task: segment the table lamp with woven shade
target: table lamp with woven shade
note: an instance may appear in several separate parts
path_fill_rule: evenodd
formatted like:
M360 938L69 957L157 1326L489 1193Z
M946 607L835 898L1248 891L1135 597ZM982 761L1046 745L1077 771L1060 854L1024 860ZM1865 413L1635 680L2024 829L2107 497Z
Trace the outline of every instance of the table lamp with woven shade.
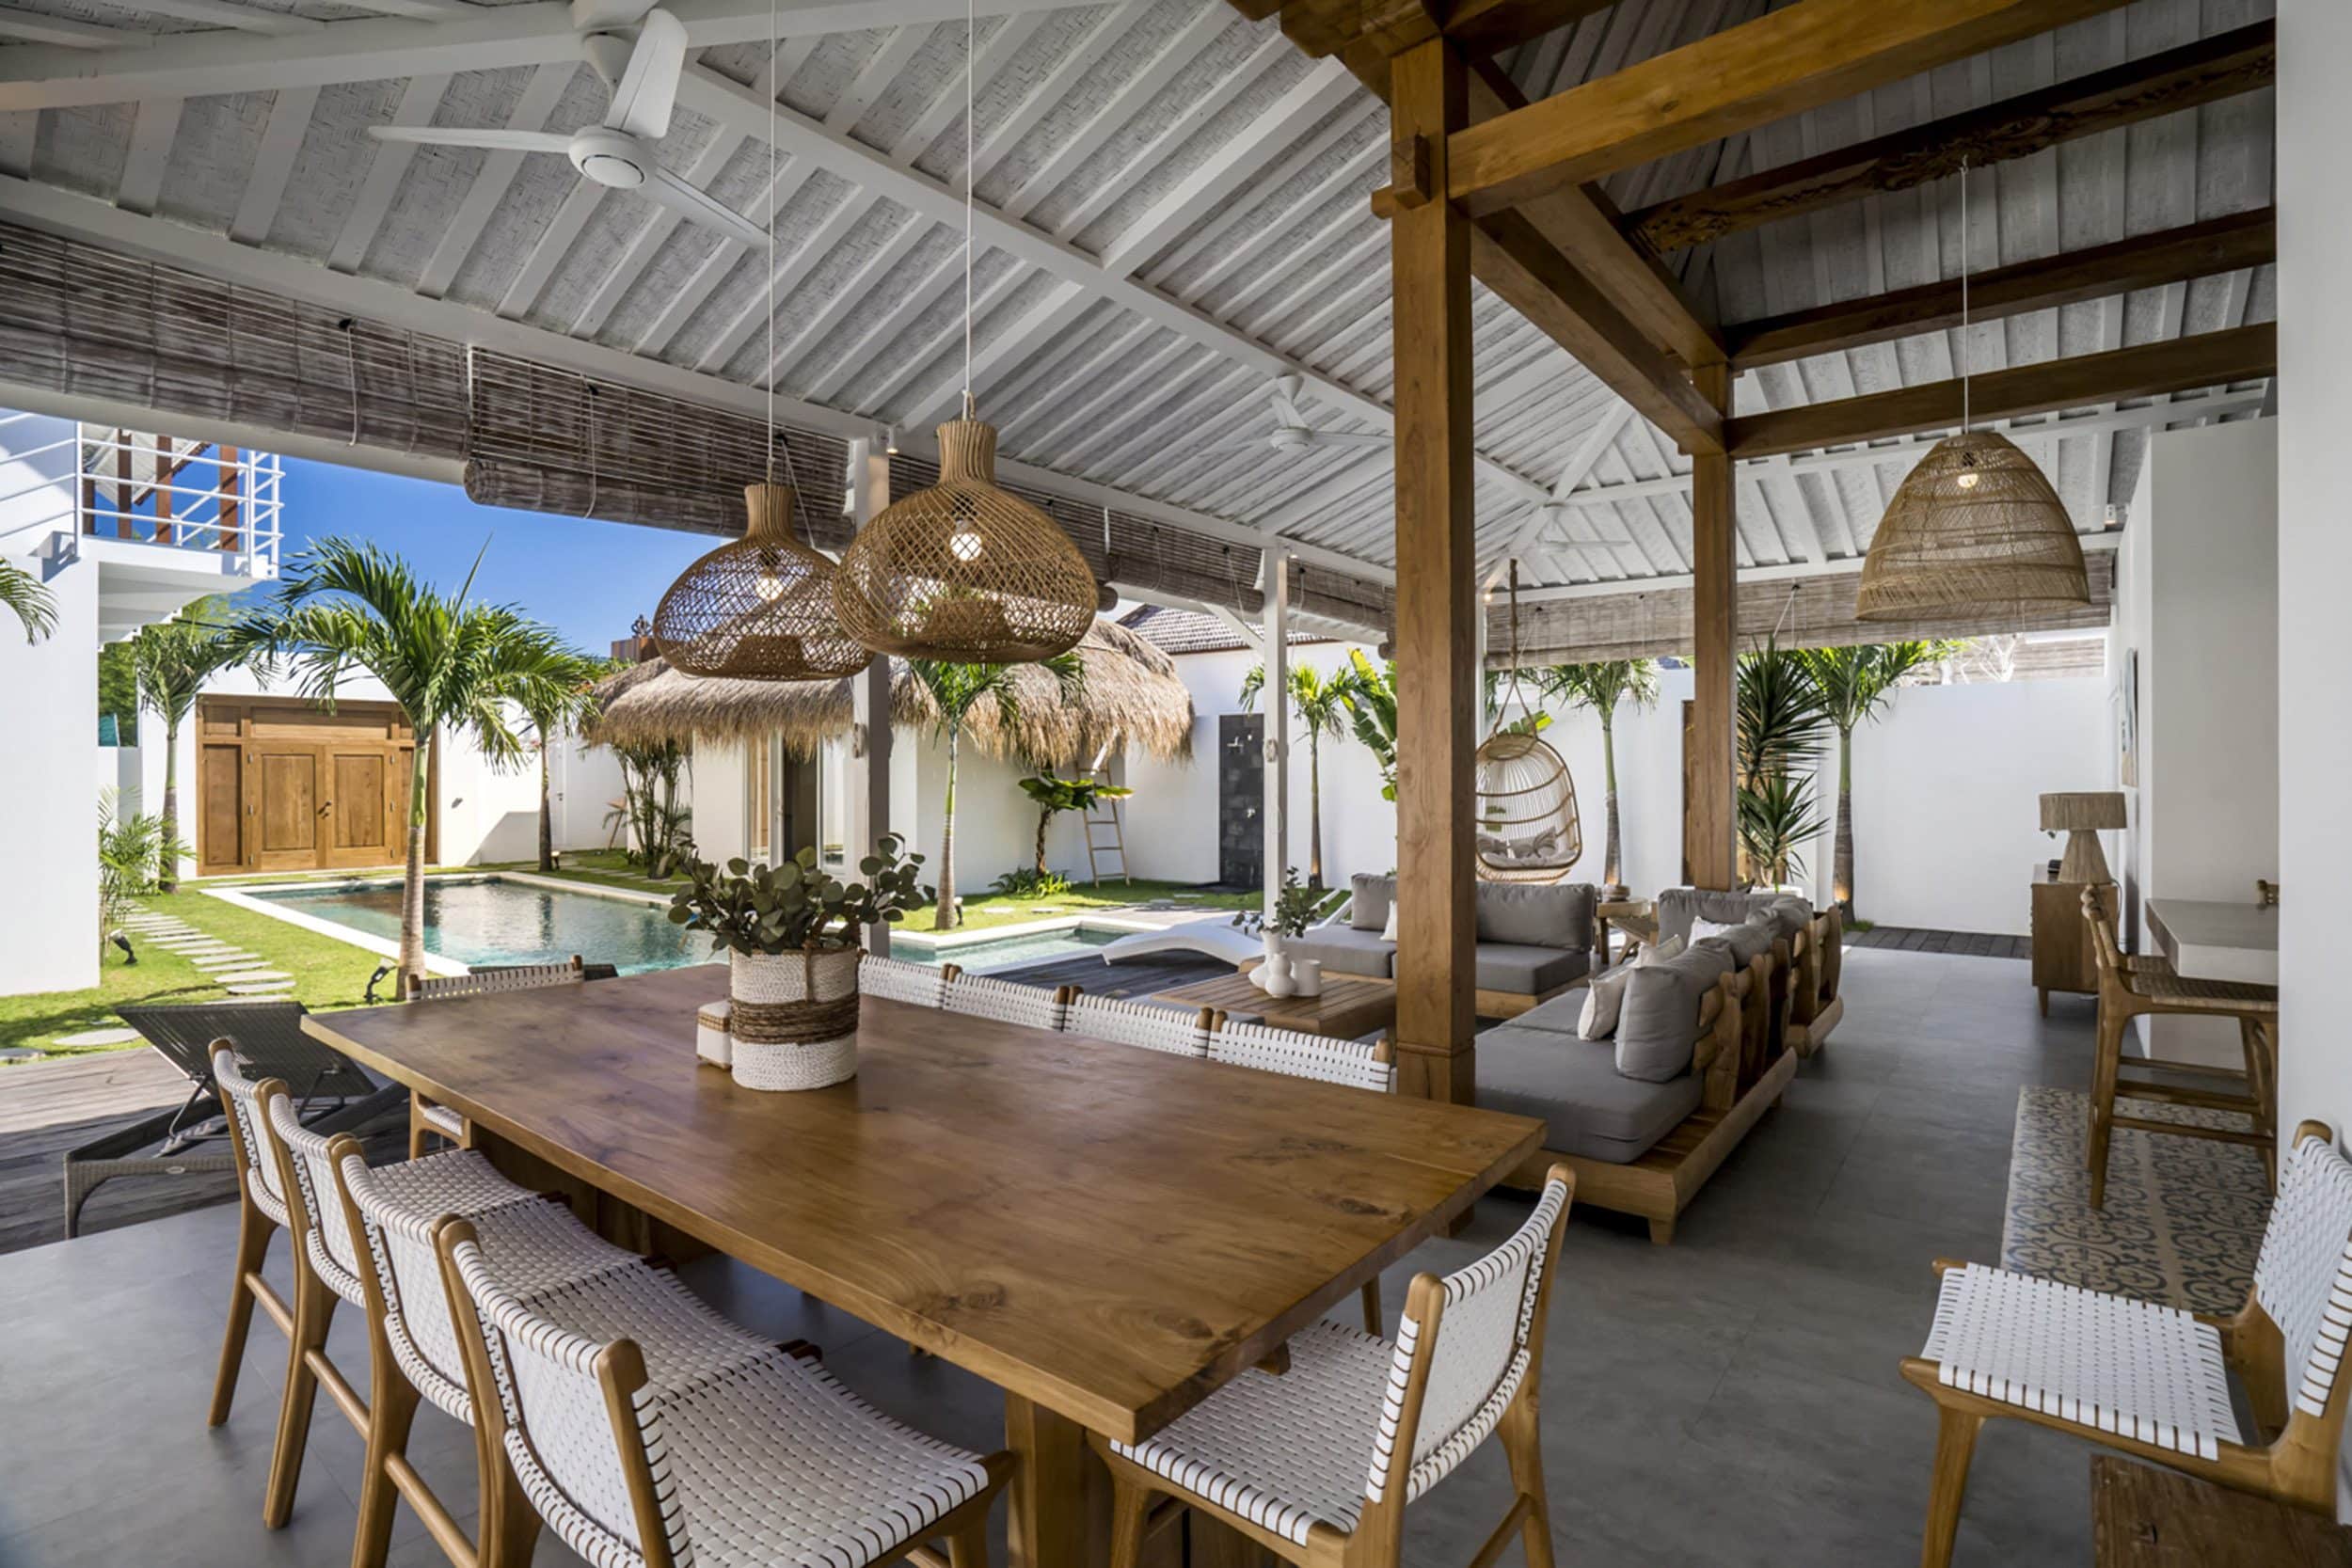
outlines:
M756 483L745 486L749 521L745 534L694 561L665 593L654 616L653 638L669 664L688 674L761 680L834 679L856 673L869 663L873 654L841 627L834 610L834 562L794 538L791 526L795 491L787 483Z
M2073 883L2100 883L2113 880L2097 835L2100 830L2121 830L2128 825L2124 795L2116 791L2043 793L2040 798L2042 830L2052 832L2066 832L2070 834L2056 880Z
M1094 622L1099 586L1073 541L1050 516L994 483L995 430L968 414L939 427L940 472L938 483L895 502L861 529L837 565L833 599L842 628L869 648L903 657L977 663L1034 663L1073 649Z

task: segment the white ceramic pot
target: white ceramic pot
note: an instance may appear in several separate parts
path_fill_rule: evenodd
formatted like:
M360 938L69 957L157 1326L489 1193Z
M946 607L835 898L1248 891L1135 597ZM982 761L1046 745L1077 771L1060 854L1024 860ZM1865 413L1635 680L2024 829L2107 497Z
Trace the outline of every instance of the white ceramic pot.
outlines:
M1277 933L1268 930L1264 936L1266 956L1258 972L1258 984L1271 998L1285 998L1295 993L1290 960L1284 950L1283 939Z
M747 1087L770 1090L818 1089L850 1078L856 1071L857 974L862 949L849 948L772 955L733 953L730 957L730 1044L734 1077Z
M1323 960L1302 958L1292 958L1289 961L1295 994L1304 998L1319 997L1323 988Z

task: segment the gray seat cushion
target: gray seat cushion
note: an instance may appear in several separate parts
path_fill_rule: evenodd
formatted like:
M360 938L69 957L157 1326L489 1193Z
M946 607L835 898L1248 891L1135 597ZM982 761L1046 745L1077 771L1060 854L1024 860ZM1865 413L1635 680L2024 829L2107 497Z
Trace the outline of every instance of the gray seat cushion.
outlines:
M1480 941L1475 947L1475 982L1478 989L1536 997L1583 978L1589 964L1589 952L1582 949L1569 951L1553 947Z
M1721 942L1711 940L1693 945L1673 958L1636 968L1629 979L1620 1013L1613 1061L1613 1069L1630 1078L1650 1083L1666 1083L1689 1074L1699 1033L1698 1014L1706 994L1733 968L1733 958Z
M1574 1038L1580 1037L1580 1025L1586 991L1580 990L1540 1004L1511 1020L1511 1026L1562 1035Z
M1592 948L1597 895L1592 885L1577 883L1545 884L1479 883L1475 895L1477 942L1581 950Z
M1357 874L1352 879L1352 895L1347 924L1355 929L1378 934L1386 927L1391 905L1394 897L1395 880L1394 877Z
M1638 1158L1700 1106L1702 1085L1692 1073L1665 1083L1644 1082L1619 1074L1607 1042L1589 1042L1516 1022L1482 1033L1476 1042L1477 1103L1482 1107L1541 1118L1548 1123L1547 1149L1620 1164Z
M1313 927L1305 937L1287 940L1284 949L1293 956L1321 960L1327 974L1332 973L1385 979L1391 978L1396 944L1381 940L1377 927L1366 931L1349 925Z

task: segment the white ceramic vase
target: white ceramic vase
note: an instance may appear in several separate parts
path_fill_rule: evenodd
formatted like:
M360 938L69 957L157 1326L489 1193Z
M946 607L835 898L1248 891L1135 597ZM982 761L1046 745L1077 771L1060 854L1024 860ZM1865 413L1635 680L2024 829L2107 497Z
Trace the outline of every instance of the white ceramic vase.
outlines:
M848 1079L856 1072L857 972L863 950L849 948L773 955L733 953L730 958L730 1000L731 1071L745 1087L768 1090L804 1090L823 1087Z
M1293 958L1288 960L1295 995L1304 998L1319 997L1323 988L1323 960L1304 958Z
M1283 940L1279 934L1269 930L1264 934L1265 957L1257 973L1257 984L1268 996L1279 999L1288 997L1295 993L1290 960L1284 950Z

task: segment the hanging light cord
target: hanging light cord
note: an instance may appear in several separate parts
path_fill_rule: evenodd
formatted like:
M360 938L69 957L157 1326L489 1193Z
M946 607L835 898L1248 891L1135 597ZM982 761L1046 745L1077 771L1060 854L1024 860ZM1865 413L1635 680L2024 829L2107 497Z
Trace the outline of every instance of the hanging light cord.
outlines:
M774 483L775 411L775 387L778 372L775 357L775 186L777 155L776 103L782 84L776 80L779 58L777 33L777 0L770 0L770 28L771 55L768 72L769 170L767 230L767 345L770 361L766 391L766 475L768 483Z
M1963 151L1960 160L1960 434L1969 433L1969 155Z
M967 420L975 417L976 407L973 392L973 221L976 181L974 115L975 92L976 0L967 0L966 74L966 213L964 258L964 349L963 416Z

